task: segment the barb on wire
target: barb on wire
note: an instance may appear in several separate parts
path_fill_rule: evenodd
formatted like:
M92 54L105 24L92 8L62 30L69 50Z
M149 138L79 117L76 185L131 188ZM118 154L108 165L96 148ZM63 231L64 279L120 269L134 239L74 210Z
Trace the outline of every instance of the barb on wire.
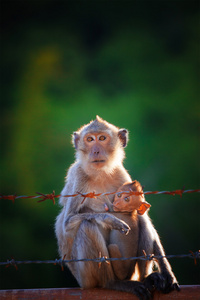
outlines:
M82 205L83 203L84 202L86 198L92 198L96 199L97 194L96 196L95 192L92 192L87 194L83 194L79 192L76 192L83 197L83 199L81 203Z
M190 253L186 254L171 255L167 255L161 256L163 255L146 254L144 250L144 254L143 256L135 257L129 257L113 258L109 258L105 256L102 256L100 252L98 257L94 259L85 259L87 258L80 259L76 259L66 260L64 255L63 259L47 260L43 261L39 260L30 261L32 260L24 261L17 261L13 258L10 260L5 261L7 262L0 262L0 266L4 266L8 267L9 266L13 266L17 267L17 265L24 264L52 264L61 266L62 271L66 263L83 262L97 262L100 269L102 263L110 263L110 261L114 261L119 260L123 261L130 260L143 260L148 261L156 259L167 258L169 259L174 258L190 258L194 259L196 265L197 263L197 259L200 259L200 250L199 250L195 252L190 251Z
M14 266L17 271L18 269L17 265L13 257L12 258L9 262L7 259L7 262L10 263L5 266L7 268L10 266Z
M79 195L83 197L81 204L85 201L86 198L91 198L96 199L96 197L101 196L106 196L116 194L116 193L132 195L142 195L142 194L146 195L155 194L159 195L161 194L174 195L172 196L177 195L181 196L186 193L199 193L200 189L189 189L191 190L177 189L179 190L169 191L148 191L144 192L132 191L128 191L116 192L118 191L113 192L99 193L96 194L95 192L83 193L77 192L76 194L66 195L55 195L55 191L49 194L37 193L39 195L35 196L28 196L24 195L20 196L12 195L0 195L0 200L10 200L14 203L16 199L33 199L42 198L37 202L42 202L48 200L52 200L54 205L55 203L55 198L64 197L75 197Z
M190 250L189 252L191 253L194 259L195 266L197 263L197 259L199 259L200 257L200 250L194 253L194 252Z
M146 250L141 251L143 252L146 262L146 267L147 265L147 261L150 261L155 259L156 257L155 258L154 254L149 254L147 255L145 251Z
M55 259L55 261L54 265L60 265L62 271L64 271L64 262L66 255L66 253L62 259Z
M101 264L104 262L108 264L110 264L110 262L107 256L101 256L101 252L99 252L99 260L98 264L99 270L101 268Z
M58 198L59 196L60 195L55 195L55 191L54 190L51 194L47 194L37 193L38 194L42 197L42 199L37 201L38 202L42 202L48 199L52 200L54 205L55 203L55 198Z

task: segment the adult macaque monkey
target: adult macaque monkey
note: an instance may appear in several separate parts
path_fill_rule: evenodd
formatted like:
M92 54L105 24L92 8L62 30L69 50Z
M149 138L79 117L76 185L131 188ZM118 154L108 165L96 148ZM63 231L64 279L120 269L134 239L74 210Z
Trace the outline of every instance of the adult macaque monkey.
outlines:
M68 198L63 196L70 194L96 192L94 193L115 192L123 183L132 181L128 173L125 169L122 164L124 157L124 147L126 147L128 139L128 133L126 129L120 129L97 116L95 120L84 126L73 134L73 141L76 151L76 161L70 168L67 175L65 186L61 194L60 203L63 207L62 211L57 218L55 227L57 236L60 255L66 259L81 259L85 258L92 259L99 257L99 255L107 257L131 257L140 256L145 254L164 255L164 251L159 239L158 235L146 213L135 218L131 214L121 213L114 213L105 212L104 203L111 211L114 195L106 196L101 196L95 199L87 198L83 201L83 197L79 195L75 197ZM142 299L147 299L151 297L151 292L156 288L166 293L179 288L177 281L166 258L162 258L158 260L159 272L152 272L152 261L132 260L127 260L122 263L120 261L116 261L109 264L103 262L100 268L97 262L80 262L68 263L68 267L77 280L81 287L86 288L101 287L130 292L136 295Z

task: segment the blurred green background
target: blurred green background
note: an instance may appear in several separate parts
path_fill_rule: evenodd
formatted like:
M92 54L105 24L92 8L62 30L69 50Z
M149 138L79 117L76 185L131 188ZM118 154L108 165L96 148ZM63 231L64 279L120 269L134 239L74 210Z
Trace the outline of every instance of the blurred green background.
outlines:
M1 1L1 189L0 194L34 195L38 192L59 194L63 186L66 171L74 159L74 151L71 142L71 133L98 115L117 126L127 128L130 132L130 140L126 150L125 166L133 178L139 180L146 190L194 189L199 188L199 86L199 21L200 13L198 1L60 1L8 1ZM17 260L53 259L58 258L57 247L54 232L54 222L60 208L49 201L39 203L35 200L16 200L15 204L8 200L1 200L0 261L5 261L13 256ZM186 194L182 197L165 195L147 196L147 201L151 203L150 215L160 235L167 254L183 254L198 250L200 246L199 194ZM48 265L20 265L17 270L13 267L0 267L0 289L21 288L39 288L77 286L69 272L62 272L60 266ZM180 284L196 284L200 282L199 261L196 266L191 258L169 260Z

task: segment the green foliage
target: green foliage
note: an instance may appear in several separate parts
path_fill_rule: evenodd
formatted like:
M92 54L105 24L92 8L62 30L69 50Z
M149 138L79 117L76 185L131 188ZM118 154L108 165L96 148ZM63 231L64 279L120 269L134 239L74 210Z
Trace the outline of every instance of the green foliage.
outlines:
M1 124L2 137L1 174L1 194L21 194L50 193L54 190L58 195L63 187L66 171L74 159L74 151L71 144L71 133L98 115L117 126L127 128L130 132L130 139L126 152L125 166L133 178L139 180L146 190L170 190L182 188L199 188L199 148L198 133L199 121L198 82L198 27L199 9L196 1L184 1L142 2L95 2L96 6L90 2L28 1L12 2L12 8L4 0L2 6L4 10L2 37L3 43L1 70L2 93ZM34 200L16 200L15 204L8 201L1 201L1 261L5 261L12 256L16 259L53 259L58 256L53 225L60 208L49 202L38 203ZM191 194L182 198L166 196L149 196L148 200L152 205L150 214L161 236L167 254L187 253L191 250L198 251L199 204L197 195ZM37 266L19 266L19 271L0 268L1 276L1 288L56 287L76 285L68 273L66 277L57 267ZM173 268L181 284L198 284L198 272L193 263L171 261Z

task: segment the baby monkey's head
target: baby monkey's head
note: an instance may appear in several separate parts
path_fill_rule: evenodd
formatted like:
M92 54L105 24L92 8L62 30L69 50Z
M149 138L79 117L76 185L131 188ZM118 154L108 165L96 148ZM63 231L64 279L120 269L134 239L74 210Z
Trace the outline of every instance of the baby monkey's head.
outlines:
M145 200L142 187L140 183L136 180L132 181L134 182L129 182L124 184L118 189L116 194L115 195L113 205L113 210L116 212L133 212L135 209L139 215L143 215L145 212L151 205L147 202ZM126 193L120 193L122 192L128 192Z

